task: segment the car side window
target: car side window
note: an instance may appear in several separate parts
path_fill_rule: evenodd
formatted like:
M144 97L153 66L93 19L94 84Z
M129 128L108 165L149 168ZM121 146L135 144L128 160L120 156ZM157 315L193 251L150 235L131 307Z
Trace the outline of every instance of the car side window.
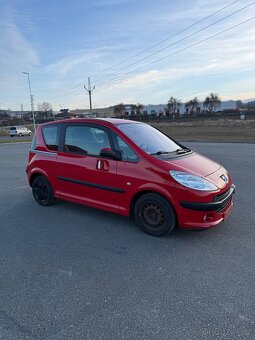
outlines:
M134 162L138 162L139 159L135 152L131 149L123 139L118 136L117 135L117 140L119 148L122 154L122 160L127 161Z
M58 149L59 130L59 127L55 125L51 125L53 126L46 126L42 128L43 135L44 139L46 145L49 150L57 151Z
M66 127L65 136L64 147L64 151L73 153L84 154L99 156L102 148L110 148L110 143L108 135L106 131L98 127L84 126L79 125L79 126L72 125Z

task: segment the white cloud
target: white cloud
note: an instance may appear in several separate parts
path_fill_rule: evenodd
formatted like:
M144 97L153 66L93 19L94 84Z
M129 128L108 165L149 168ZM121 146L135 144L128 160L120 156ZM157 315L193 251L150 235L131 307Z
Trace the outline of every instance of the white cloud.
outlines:
M39 59L38 55L36 51L29 41L24 37L17 26L14 21L14 13L10 11L7 11L6 16L2 16L2 20L0 24L1 33L0 37L1 55L0 65L1 75L1 89L5 90L16 85L18 81L21 76L21 71L28 71L31 67L39 64Z
M36 100L44 100L69 105L86 107L88 99L83 85L87 83L87 76L91 77L92 85L101 83L94 93L98 107L119 102L161 102L171 92L180 99L199 94L203 96L207 88L226 96L237 95L239 90L241 98L250 93L248 87L253 84L247 80L237 81L246 73L255 73L255 36L254 21L243 25L149 66L132 71L132 67L122 67L129 62L120 64L123 69L100 82L100 77L116 71L112 66L152 45L163 39L217 10L227 5L218 0L180 1L174 4L168 1L149 2L143 13L142 7L135 4L135 1L121 0L90 0L94 11L102 10L96 6L113 6L108 9L114 14L116 5L126 4L127 14L131 9L135 12L132 18L123 12L123 16L116 15L116 20L111 16L111 25L106 21L110 19L105 16L105 23L98 23L94 29L95 34L89 37L89 42L85 50L73 48L79 44L70 45L68 50L61 48L53 32L52 37L44 36L43 24L39 18L41 13L35 11L36 6L28 7L19 12L9 6L1 17L0 26L1 31L0 40L1 50L0 65L2 92L6 97L19 98L21 92L18 88L24 81L21 71L32 72L32 85ZM146 64L186 47L252 16L252 6L249 9L198 34L143 61ZM251 2L247 0L243 0L208 20L157 47L165 46L230 13ZM44 55L44 46L40 51L40 64L39 53L27 37L40 37L36 43L55 46L51 55ZM51 12L46 10L41 14L48 20L51 16ZM228 78L234 79L235 75L236 87L228 83ZM101 36L104 24L110 29ZM156 47L142 54L147 56ZM128 61L131 63L140 58L141 56ZM157 14L151 12L158 7ZM81 39L77 35L76 44ZM11 90L16 87L16 95ZM138 63L134 68L142 64Z

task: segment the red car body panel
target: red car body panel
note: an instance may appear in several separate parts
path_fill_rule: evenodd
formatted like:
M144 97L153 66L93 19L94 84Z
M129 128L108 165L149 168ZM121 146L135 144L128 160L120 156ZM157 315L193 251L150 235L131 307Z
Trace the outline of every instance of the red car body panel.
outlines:
M156 192L165 197L173 206L177 216L179 228L198 229L208 228L216 225L226 218L229 214L233 204L232 196L229 198L226 205L220 209L199 210L199 204L210 204L222 195L233 189L232 178L228 175L228 183L224 182L221 177L226 171L221 165L209 159L194 152L178 157L166 160L162 160L147 153L140 148L118 128L118 124L127 124L131 121L113 119L78 119L48 123L38 126L36 137L36 145L30 150L27 171L28 179L31 186L34 177L41 173L47 178L53 189L54 197L127 216L132 214L133 204L137 197L146 192ZM139 162L120 161L98 156L81 155L47 149L42 132L43 127L52 124L75 124L95 124L106 128L117 134L129 145L139 158ZM169 174L170 170L185 172L208 179L219 188L214 191L199 191L185 187L174 180Z

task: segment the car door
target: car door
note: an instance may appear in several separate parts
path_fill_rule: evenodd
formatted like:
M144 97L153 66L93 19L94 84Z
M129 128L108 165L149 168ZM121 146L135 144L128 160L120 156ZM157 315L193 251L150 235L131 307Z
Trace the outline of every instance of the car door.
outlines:
M112 135L114 143L115 148L121 152L122 156L122 160L117 163L117 174L118 186L123 190L122 197L120 201L120 213L127 216L130 212L131 201L136 194L147 182L147 171L144 166L136 152L117 134L113 133Z
M111 148L112 144L111 138L108 129L99 125L76 123L63 126L60 150L57 157L58 176L57 177L59 197L65 199L118 213L119 207L119 202L122 191L118 186L116 178L117 165L117 161L112 159L108 159L100 156L100 150L103 148Z

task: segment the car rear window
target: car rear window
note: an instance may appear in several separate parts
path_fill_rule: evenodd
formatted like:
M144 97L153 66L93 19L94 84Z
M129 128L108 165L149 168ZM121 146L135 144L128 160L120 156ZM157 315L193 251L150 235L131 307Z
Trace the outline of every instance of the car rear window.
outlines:
M46 145L49 150L57 151L58 149L59 131L59 126L55 125L49 125L51 126L46 126L42 128L43 136L44 140Z
M10 127L9 131L10 130L16 130L16 127Z

